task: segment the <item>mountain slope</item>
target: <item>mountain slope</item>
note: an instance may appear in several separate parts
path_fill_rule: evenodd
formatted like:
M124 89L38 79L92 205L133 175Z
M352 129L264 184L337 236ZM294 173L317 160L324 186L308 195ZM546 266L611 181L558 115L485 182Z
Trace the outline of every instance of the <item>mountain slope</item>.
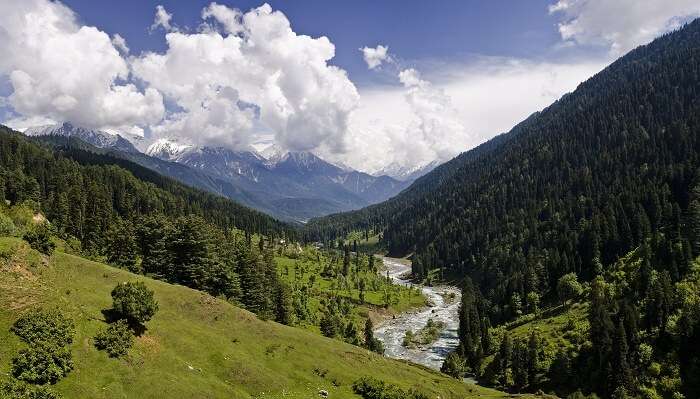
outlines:
M29 308L38 306L57 307L75 321L77 335L71 348L76 368L53 388L67 398L215 398L319 398L319 390L327 390L331 398L356 398L350 385L359 377L370 375L406 389L414 387L432 397L451 398L500 398L508 395L455 380L430 370L379 356L363 349L302 330L258 320L255 316L228 303L190 289L153 280L60 252L55 253L46 263L21 240L4 237L0 239L0 252L10 255L0 261L0 364L0 373L9 372L9 361L23 345L8 329L18 316ZM94 348L92 338L105 324L102 312L111 306L110 290L119 282L140 280L153 290L160 309L124 360L113 359Z
M0 181L5 199L14 204L28 200L35 201L43 212L65 233L94 244L98 243L106 234L108 215L113 218L163 214L174 216L195 214L222 228L236 227L251 232L263 232L278 235L295 235L295 229L268 216L217 195L191 188L179 182L124 159L91 151L94 147L82 150L79 146L65 150L39 145L36 141L0 125Z
M316 216L355 209L390 198L409 185L386 176L376 177L360 172L339 168L308 152L294 152L277 155L267 159L256 153L248 151L235 151L220 147L198 147L184 146L162 139L148 148L148 154L161 159L178 163L207 174L213 178L226 181L251 197L246 200L236 196L235 199L281 218L304 221Z
M72 125L69 121L62 124L35 127L31 127L25 130L24 134L28 136L49 136L72 137L77 138L87 143L99 148L108 149L130 153L139 153L138 149L128 140L120 135L108 133L103 131L91 129Z
M532 116L509 132L437 168L394 199L353 213L336 215L310 222L308 230L311 238L327 239L354 229L377 227L383 231L384 243L392 253L417 252L413 262L421 275L429 268L446 267L458 273L471 275L498 308L494 315L496 319L512 317L511 297L516 293L522 298L531 290L553 299L557 278L573 270L586 280L591 278L598 264L608 265L640 243L650 232L665 231L679 238L678 231L686 231L679 219L687 212L692 184L700 161L700 20L631 52L546 109Z
M149 146L144 155L132 143L136 138L76 126L66 122L62 124L30 128L25 131L25 135L44 139L48 138L63 145L82 146L67 139L77 139L122 158L132 161L191 186L225 196L243 204L282 219L296 222L331 213L356 209L385 200L397 194L410 184L385 176L376 177L360 172L342 169L325 161L310 153L293 153L277 154L274 148L268 148L270 156L269 160L254 151L235 151L221 147L198 147L178 144L172 140L160 139Z

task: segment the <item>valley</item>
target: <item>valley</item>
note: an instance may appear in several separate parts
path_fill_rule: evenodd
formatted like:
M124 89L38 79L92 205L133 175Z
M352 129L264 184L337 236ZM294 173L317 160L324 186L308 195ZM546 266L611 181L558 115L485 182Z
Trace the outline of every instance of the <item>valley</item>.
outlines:
M505 394L452 380L440 373L383 357L358 347L322 337L316 333L257 319L254 314L198 291L149 279L115 268L59 252L46 259L18 239L0 237L0 251L4 259L0 263L0 332L0 374L9 374L10 359L23 345L9 330L16 317L30 307L43 306L59 309L75 321L77 333L73 346L74 371L52 388L67 398L161 398L165 395L183 398L220 397L249 398L302 398L319 397L319 391L324 390L335 398L355 398L351 384L360 377L369 375L405 388L415 387L443 398L503 398ZM116 283L143 280L155 293L160 309L144 334L138 337L129 355L122 359L112 359L94 348L90 339L105 323L102 311L110 306L109 292Z
M47 0L0 1L0 399L700 399L700 2L681 0L544 0L531 2L307 1L260 3L232 0L194 2Z

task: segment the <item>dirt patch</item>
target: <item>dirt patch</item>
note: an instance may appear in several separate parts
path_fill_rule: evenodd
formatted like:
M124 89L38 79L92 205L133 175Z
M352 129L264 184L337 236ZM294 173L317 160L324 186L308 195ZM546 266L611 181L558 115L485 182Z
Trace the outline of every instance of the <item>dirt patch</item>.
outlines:
M143 335L137 338L137 342L141 345L145 354L153 355L158 353L161 349L161 344L159 340L156 336L150 335Z
M39 276L34 273L26 264L24 260L28 249L19 245L15 250L10 259L0 263L0 299L3 305L10 310L20 312L28 308L36 306L39 302L40 295L38 294L45 289L39 281Z
M372 321L375 327L381 324L385 321L395 318L396 312L386 308L382 307L373 307L368 310L368 316Z
M36 213L32 218L33 223L35 224L39 224L43 223L47 221L46 217L42 214L40 213Z

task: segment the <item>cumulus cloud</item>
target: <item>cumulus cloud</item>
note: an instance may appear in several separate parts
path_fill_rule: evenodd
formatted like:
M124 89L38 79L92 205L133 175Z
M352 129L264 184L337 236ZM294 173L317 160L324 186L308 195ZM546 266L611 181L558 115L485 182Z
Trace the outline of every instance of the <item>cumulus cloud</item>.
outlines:
M367 64L369 69L374 69L382 65L382 63L390 61L390 58L388 54L388 46L379 45L374 48L368 47L364 47L359 50L363 53L364 60Z
M159 121L164 113L162 96L153 87L141 91L132 83L123 83L129 79L129 67L107 34L93 27L79 25L75 14L68 8L60 3L46 0L28 0L20 2L0 2L0 59L0 74L8 78L12 91L9 100L14 112L21 116L13 121L18 125L21 118L60 121L69 120L88 127L145 125Z
M129 48L127 45L126 41L121 35L117 34L114 34L112 38L112 43L118 50L124 54L128 54L129 52Z
M227 7L214 2L202 10L201 16L203 20L212 19L223 26L226 33L232 34L236 34L243 31L244 28L242 22L242 18L243 16L240 10Z
M607 64L604 60L570 63L550 63L498 57L483 57L469 62L443 65L439 70L428 69L428 74L424 77L414 69L405 69L400 72L400 86L373 86L360 89L361 105L351 118L347 153L337 155L323 154L331 159L371 173L375 172L390 164L406 167L424 164L435 159L445 160L508 130L534 112L549 105L564 94L574 90L578 84L602 69Z
M563 17L563 21L558 24L560 35L564 41L587 45L595 45L607 47L612 55L620 55L639 45L647 43L660 34L678 27L685 21L700 15L700 3L696 0L647 0L643 1L633 0L559 0L549 7L549 13Z
M151 25L150 30L153 31L160 27L167 31L170 31L174 29L170 22L172 19L172 15L166 10L164 6L160 5L156 5L156 11L153 24Z
M52 125L56 123L55 120L40 116L32 116L28 117L21 117L13 118L3 122L7 126L17 131L22 132L28 128L33 127L39 126Z
M399 79L406 89L404 97L413 117L409 118L403 134L408 142L413 144L408 147L404 158L411 163L418 164L434 160L445 161L453 157L473 143L463 123L459 119L457 110L453 107L451 97L442 89L434 86L429 82L422 79L419 72L412 68L403 70L399 74Z
M290 150L311 150L323 144L336 152L344 149L349 114L358 106L359 94L343 69L327 64L335 55L335 46L325 37L314 38L295 33L285 15L266 4L245 13L213 3L202 11L202 18L213 23L204 26L194 33L172 32L166 33L167 49L166 53L147 53L133 60L133 71L136 76L161 92L176 104L179 109L152 129L158 135L184 137L194 144L214 144L243 147L255 140L260 131L274 132L277 143Z

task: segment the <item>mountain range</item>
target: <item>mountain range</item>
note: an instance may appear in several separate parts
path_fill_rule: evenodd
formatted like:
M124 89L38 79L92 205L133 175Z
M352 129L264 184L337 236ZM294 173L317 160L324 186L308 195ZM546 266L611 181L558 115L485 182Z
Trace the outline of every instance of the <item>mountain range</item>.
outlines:
M137 148L144 148L144 142L135 142L139 138L76 126L67 121L61 124L29 128L24 132L27 136L77 139L90 145L131 161L192 186L222 195L281 219L303 223L311 218L360 208L389 199L410 185L418 174L427 172L434 164L408 171L397 170L399 179L383 175L376 176L332 164L309 152L284 152L268 147L263 151L237 151L222 147L184 145L168 139L160 139L154 142L142 152ZM62 144L76 145L75 141L63 139Z

